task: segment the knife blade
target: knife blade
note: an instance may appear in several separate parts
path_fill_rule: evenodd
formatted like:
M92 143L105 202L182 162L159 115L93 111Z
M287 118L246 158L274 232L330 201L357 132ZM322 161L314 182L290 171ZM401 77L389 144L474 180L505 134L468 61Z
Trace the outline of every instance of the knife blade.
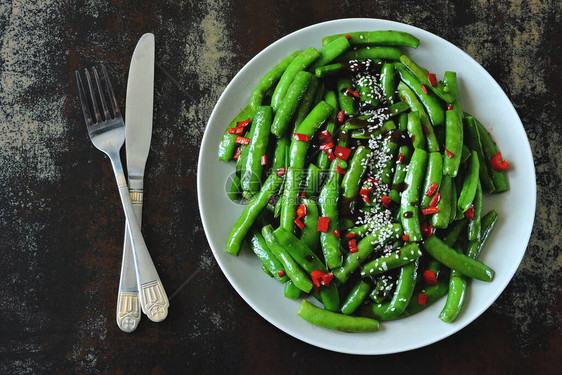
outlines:
M153 34L148 33L141 37L134 51L130 66L127 90L125 118L126 124L126 158L130 193L135 213L140 223L142 215L143 189L144 170L149 152L152 132L154 71L155 42ZM131 332L136 329L140 320L141 301L137 279L137 273L128 231L125 229L125 238L117 307L117 324L124 332ZM149 316L150 320L161 321L166 317L169 303L162 286L154 286L162 292L154 294L158 298L150 298L154 308Z

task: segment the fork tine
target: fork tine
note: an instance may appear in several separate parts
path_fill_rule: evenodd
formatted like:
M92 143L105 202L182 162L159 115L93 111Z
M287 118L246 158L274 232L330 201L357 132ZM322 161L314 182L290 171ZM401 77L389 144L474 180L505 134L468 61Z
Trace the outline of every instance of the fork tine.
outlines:
M113 90L111 82L107 73L107 71L104 65L102 64L101 66L105 81L112 108L116 117L121 116L121 115L117 102L115 94Z
M75 71L76 79L77 80L78 92L80 101L84 116L85 121L87 126L89 126L93 123L88 104L88 102L80 75L78 71Z
M112 118L108 108L104 97L102 88L98 73L96 68L94 66L93 71L100 98L100 100L103 110L106 121Z
M93 109L96 119L96 123L98 123L102 121L95 96L95 91L93 87L88 69L85 69L85 73L90 93L91 100L93 105Z

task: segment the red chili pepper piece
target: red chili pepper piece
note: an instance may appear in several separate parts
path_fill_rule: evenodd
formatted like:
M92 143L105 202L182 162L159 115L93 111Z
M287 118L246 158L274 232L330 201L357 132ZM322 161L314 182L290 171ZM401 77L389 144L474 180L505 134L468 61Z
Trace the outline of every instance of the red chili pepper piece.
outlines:
M425 239L431 236L433 232L433 226L428 224L427 222L423 222L420 226L423 238Z
M350 40L351 38L352 37L348 34L345 35L346 39Z
M360 191L360 195L365 203L370 203L370 198L369 196L373 191L374 190L371 186L371 188L362 188Z
M449 104L447 108L447 110L453 110L453 106Z
M228 131L229 134L243 134L243 128L239 127L234 127L236 128L229 128Z
M499 152L491 158L491 165L494 170L499 171L503 171L508 169L509 167L509 163L505 160L501 160L501 152Z
M307 212L305 204L301 203L298 208L297 211L297 215L298 219L300 219L306 216Z
M296 218L294 221L295 224L302 230L305 226L305 225L301 220L300 218Z
M301 197L304 198L306 197L305 191L302 191L301 193Z
M234 156L233 154L233 159L236 160L238 159L241 151L241 146L238 146L236 150Z
M428 135L429 134L430 134L429 130L426 125L427 124L422 124L422 126L424 133Z
M338 174L342 174L342 175L346 173L346 170L340 167L339 163L337 163L336 168Z
M242 128L246 126L250 123L251 119L249 117L248 119L241 121L237 123L237 127L238 127Z
M455 155L454 154L446 148L445 149L445 150L447 154L448 157L451 158Z
M348 241L348 245L350 252L350 253L354 253L358 252L358 248L357 246L356 239L350 239L352 240Z
M440 200L440 194L439 192L435 194L435 195L431 201L429 205L429 207L436 207Z
M261 158L261 165L263 166L267 165L267 155L263 155Z
M276 172L276 173L278 176L282 176L285 175L286 171L286 167L281 167L283 168L279 168Z
M468 210L464 213L464 215L467 219L472 220L474 219L474 205L471 205Z
M405 156L403 153L400 153L398 159L398 164L402 164L404 160Z
M421 85L421 87L425 94L428 94L428 91L426 87L424 86L426 85Z
M324 130L319 133L319 138L320 144L325 144L331 142L333 142L333 139L331 134L329 130Z
M308 142L309 140L309 139L308 135L304 134L296 133L293 134L294 139L299 140L297 141L301 141Z
M408 242L409 240L409 235L405 234L402 236L402 238L404 242Z
M335 156L342 160L347 161L351 152L351 149L344 147L338 145L338 146L335 147Z
M346 88L346 93L354 97L359 98L360 96L360 94L356 91L349 89L351 88Z
M316 287L320 287L322 278L324 274L319 270L315 270L311 273L311 277L312 281Z
M428 79L432 87L437 87L438 85L436 75L433 73L428 73Z
M389 208L389 204L390 205L392 201L390 197L387 195L385 195L381 197L381 199L382 203L385 208Z
M439 209L436 207L428 207L423 209L422 208L421 212L423 215L427 215L432 214L439 212Z
M345 111L339 111L337 114L337 120L339 123L343 123L344 121L345 115Z
M324 232L325 234L328 230L328 227L330 219L329 217L319 217L317 229L320 232Z
M336 159L335 155L332 149L331 148L327 150L326 151L326 152L328 156L329 161L331 162Z
M279 277L283 277L285 274L284 270L280 270L279 272L278 270L278 275Z
M366 183L371 184L369 185L374 185L378 183L378 180L373 177L368 177L366 181Z
M437 282L437 278L434 272L430 270L426 270L423 275L425 282L428 285L437 285L438 281Z
M245 137L237 136L235 140L235 142L239 144L248 145L250 143L250 139Z
M346 234L346 238L351 239L349 238L354 238L356 237L355 233L351 232Z
M329 286L330 282L333 280L334 276L332 272L328 272L330 273L323 274L322 279L322 284L325 286Z
M340 238L340 234L339 230L334 230L333 233L339 240Z
M428 298L426 294L420 293L418 296L418 303L425 306L427 302L427 298Z
M430 185L430 186L426 192L425 195L428 197L432 196L438 187L439 185L435 183L432 182Z

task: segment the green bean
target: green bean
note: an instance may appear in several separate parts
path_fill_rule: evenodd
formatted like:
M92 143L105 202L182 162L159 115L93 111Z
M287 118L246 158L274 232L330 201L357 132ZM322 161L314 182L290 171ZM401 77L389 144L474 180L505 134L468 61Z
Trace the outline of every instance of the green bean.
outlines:
M338 210L339 184L339 173L337 172L338 159L332 161L328 178L323 187L320 193L318 203L320 210L321 217L328 217L329 219L327 232L320 232L320 239L322 250L326 263L330 269L340 266L342 263L340 247L340 243L334 232L338 227Z
M399 127L400 132L406 132L407 130L407 123L408 117L406 113L401 113L403 114L400 114L398 119Z
M286 155L290 146L291 140L287 135L277 140L277 143L275 148L273 160L271 170L274 173L281 168L286 167L285 160Z
M353 115L356 111L356 103L353 96L346 95L347 89L352 89L353 85L351 79L346 77L340 77L337 81L338 99L340 108L344 111L346 115Z
M279 281L283 283L287 282L288 276L281 273L284 276L280 276L280 271L284 272L284 268L280 261L278 260L268 247L266 242L262 235L258 232L254 232L250 240L250 246L252 250L258 257L262 262L265 268L266 268L270 275L274 277Z
M240 176L242 175L245 169L246 165L246 160L249 147L249 145L240 145L241 150L237 159L235 168L236 170L236 174ZM255 124L253 121L252 123L249 131L244 134L244 137L247 138L252 139L254 131L255 131Z
M417 243L410 243L393 253L376 258L364 265L361 275L363 277L373 276L387 272L389 270L401 267L414 261L422 255L422 253Z
M369 59L378 59L395 60L399 60L401 54L400 49L392 47L380 46L374 46L372 47L358 48L355 50L350 50L340 56L336 61L347 61L356 60L363 61Z
M296 209L300 186L301 180L302 180L303 170L290 167L286 172L285 181L285 186L282 198L283 199L280 218L280 226L290 232L293 232L294 228L294 221L296 217Z
M412 110L418 113L420 117L420 121L424 132L426 136L427 144L427 150L430 152L434 152L439 151L439 145L436 138L435 131L430 121L429 117L425 111L423 106L416 97L413 91L402 82L398 83L398 93L401 100L407 102Z
M338 37L326 44L323 48L318 51L320 56L311 67L313 71L317 68L328 64L334 60L345 52L351 48L351 46L349 42L345 36Z
M477 125L473 117L468 115L464 119L466 136L465 141L469 148L477 152L480 165L479 175L483 191L489 194L495 193L495 186L490 175L483 150Z
M401 225L397 223L385 226L373 230L360 241L357 245L358 251L354 253L349 253L346 257L343 264L340 268L332 271L334 275L341 283L345 283L359 266L366 261L375 248L374 244L384 244L400 238L403 234Z
M420 120L419 113L411 111L413 112L408 113L408 123L407 127L409 135L413 145L414 149L425 149L425 139L424 134Z
M396 129L395 123L391 120L386 120L381 127L375 128L366 128L354 130L351 131L351 137L355 139L373 139L383 135L391 131Z
M437 84L434 88L431 84L428 77L429 72L425 69L419 66L414 62L406 55L400 56L400 60L409 71L423 84L432 91L440 98L450 105L455 102L455 98L452 94L445 91L443 83L439 82Z
M439 316L442 321L449 323L454 321L462 309L465 297L467 285L467 279L460 273L453 269L450 274L448 295L444 306ZM462 254L462 248L459 246L455 246L455 251Z
M341 312L346 315L352 314L361 304L369 294L370 286L369 284L362 280L359 280L349 293L341 307Z
M306 214L303 221L305 225L301 232L300 240L306 245L314 252L317 253L319 245L320 232L318 232L318 223L319 213L318 208L314 200L310 199L303 199L302 202L306 208Z
M392 104L395 102L396 81L394 71L394 65L391 63L386 63L382 65L381 73L381 77L380 77L383 93L386 99L387 103Z
M268 276L272 278L273 278L273 276L270 272L265 266L265 265L262 264L261 268L264 273Z
M487 165L493 182L496 189L495 193L506 191L508 188L505 172L501 171L497 171L491 167L491 160L497 153L499 151L493 140L490 135L484 127L479 121L475 119L478 129Z
M285 285L284 292L284 296L291 299L296 300L300 298L302 291L297 287L295 285L290 279Z
M319 82L316 77L312 76L312 77L295 114L294 118L294 126L288 128L292 130L297 128L302 122L310 112L311 108L316 105L316 96L319 89ZM282 105L283 108L283 102Z
M349 41L351 45L369 45L392 46L405 46L415 48L419 45L419 39L409 33L390 30L379 30L377 31L353 32L346 34L339 34L326 37L322 39L322 45L325 45L331 41L342 36L349 35Z
M272 108L268 106L259 106L256 111L254 119L255 129L252 135L246 156L246 164L241 176L241 186L244 191L250 193L249 196L252 196L259 191L261 184L261 178L264 167L261 162L262 156L266 155L270 136L270 131L272 116Z
M454 110L446 110L446 121L445 125L446 129L445 138L445 154L443 172L444 175L448 175L453 177L457 176L461 160L463 140L463 128L461 119Z
M281 227L276 229L273 233L276 239L279 243L300 266L303 270L309 274L316 270L321 270L324 274L328 271L326 267L308 246L307 246L290 232Z
M238 122L253 118L255 111L248 105L230 122L223 134L222 138L218 147L218 156L220 160L227 162L231 161L233 157L237 147L236 140L237 135L228 133L230 128L236 128Z
M472 155L470 161L468 173L464 180L462 190L459 195L458 204L458 208L461 212L465 212L469 209L473 202L474 198L476 194L477 187L479 180L479 163L477 155L475 151L472 151Z
M422 237L419 220L419 214L420 192L426 168L428 155L423 149L415 149L412 156L404 182L407 186L401 197L401 222L404 229L404 233L409 236L409 241L414 242L421 241Z
M228 194L230 199L234 201L238 201L238 200L242 199L241 188L240 182L240 178L238 175L234 175L229 193Z
M327 90L325 94L325 98L324 99L328 105L329 104L331 106L337 111L339 107L337 95L334 91L330 90Z
M300 317L309 322L318 326L330 329L346 332L376 332L379 328L379 324L377 320L367 318L350 316L324 310L317 307L304 300L303 301L297 313Z
M399 101L388 107L388 111L391 116L396 116L410 109L409 105L405 102Z
M361 186L361 182L367 170L367 165L371 155L371 151L367 148L363 146L359 146L355 151L341 184L343 201L355 201L359 193Z
M316 91L314 98L312 107L316 106L320 101L324 100L324 99L326 92L326 87L324 82L323 81L319 81L315 76L313 80L314 80L319 82ZM304 119L305 115L303 118Z
M324 286L320 287L319 290L320 297L325 309L326 310L335 312L340 310L340 299L338 289L334 283L327 286L329 287Z
M273 174L268 177L259 193L251 200L235 223L228 237L226 244L226 251L234 256L239 254L242 242L249 230L255 220L268 203L269 198L276 193L283 179L275 174Z
M284 59L278 64L269 72L264 76L258 85L254 90L250 98L249 105L254 111L257 110L258 106L262 105L263 99L268 91L277 83L287 68L290 64L302 51L296 51Z
M262 228L262 234L269 248L278 260L282 263L287 275L298 288L306 293L310 292L313 286L312 282L304 271L300 267L287 251L277 240L270 224Z
M401 199L401 195L407 186L404 182L406 176L407 170L412 154L412 148L408 145L401 145L398 151L399 158L400 160L400 155L403 155L403 159L401 163L397 163L393 178L391 189L389 196L394 202L399 203Z
M302 100L313 77L313 75L304 71L299 71L290 85L282 101L276 110L275 117L271 126L271 132L279 138L283 136L289 127L289 123L294 117L301 101Z
M373 83L366 80L360 79L356 81L356 87L359 94L359 101L362 108L374 108L378 106L379 102L378 98L373 95Z
M392 182L393 172L396 164L396 160L399 147L398 141L401 136L399 130L393 130L388 138L387 137L383 146L383 152L391 157L384 163L381 174L381 181L385 184L390 186Z
M427 238L422 244L425 250L432 256L444 265L452 269L454 269L466 276L480 280L489 282L493 279L494 271L489 267L463 254L457 252L446 244L440 239L434 235Z
M387 309L383 314L381 318L384 320L394 319L399 317L408 305L414 291L419 263L419 258L414 261L401 267L396 286L396 290Z
M482 218L481 235L479 241L470 241L467 251L467 256L476 259L479 255L482 250L485 243L490 233L494 227L498 219L498 215L495 210L491 210Z
M348 73L350 70L350 66L349 62L339 62L341 63L336 63L317 67L314 72L316 77L320 78L324 78L326 77L339 75L344 73Z
M429 93L426 93L427 89L407 69L400 63L395 63L394 66L399 73L402 80L416 95L425 108L431 122L435 126L442 125L445 120L445 115L438 98Z
M375 286L369 296L374 302L378 303L382 303L389 295L395 284L394 282L389 281L389 279L383 276L377 279Z
M305 70L320 56L318 52L315 48L312 47L307 49L294 58L294 59L289 65L281 77L273 93L271 101L271 106L277 111L291 84L298 72Z
M457 221L446 236L443 238L443 242L450 247L452 247L456 242L458 238L467 225L467 220L463 218L463 220Z
M446 228L450 222L451 206L456 207L456 200L453 202L451 199L453 182L450 176L443 176L442 179L439 190L440 200L437 205L439 211L431 216L431 224L436 228ZM423 199L422 202L422 208L426 208L423 205Z
M442 172L443 158L441 154L437 152L431 152L428 156L427 172L426 173L423 187L421 196L422 196L420 208L424 208L429 207L434 195L428 197L426 193L430 188L433 183L440 187L438 191L441 197L440 199L443 200L444 198L442 192L442 178L443 180ZM441 212L441 209L438 211ZM447 219L448 221L448 214Z
M306 174L305 185L304 191L306 197L315 196L319 190L321 183L321 170L315 165L311 163L308 167Z
M475 197L473 201L474 209L474 218L471 220L469 220L467 231L468 236L468 240L472 241L480 239L481 227L482 202L483 195L480 181L478 181L477 186Z

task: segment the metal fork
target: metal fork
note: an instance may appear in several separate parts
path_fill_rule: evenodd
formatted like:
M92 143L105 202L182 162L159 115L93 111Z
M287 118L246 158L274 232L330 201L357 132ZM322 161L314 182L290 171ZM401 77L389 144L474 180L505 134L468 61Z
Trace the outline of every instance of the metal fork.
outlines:
M169 302L142 235L140 225L134 212L119 153L125 139L125 124L119 109L115 95L105 67L102 64L102 70L105 86L113 114L112 114L107 105L98 73L96 67L92 69L95 80L103 114L103 119L97 103L96 93L92 84L89 71L85 68L85 73L88 85L92 107L95 119L90 115L90 108L82 80L78 71L75 72L80 100L89 136L94 146L105 153L110 159L115 175L123 208L127 222L132 245L141 307L143 312L153 321L158 322L165 319L168 312ZM132 311L129 321L123 323L126 328L129 324L133 331L139 319L135 319L139 312Z

